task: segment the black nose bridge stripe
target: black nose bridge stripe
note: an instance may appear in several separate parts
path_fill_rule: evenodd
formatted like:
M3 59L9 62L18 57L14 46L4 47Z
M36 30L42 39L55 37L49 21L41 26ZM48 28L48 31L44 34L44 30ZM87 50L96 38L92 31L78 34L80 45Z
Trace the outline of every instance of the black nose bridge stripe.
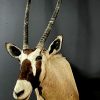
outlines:
M41 70L41 61L42 60L36 62L36 68L37 72L39 70Z
M20 74L19 77L19 79L26 79L27 81L27 76L31 71L32 73L32 69L31 62L27 59L26 59L22 62Z
M32 66L31 61L30 61L27 59L25 59L22 63L20 72L19 77L20 80L25 80L29 81L32 85L33 89L34 89L39 86L40 82L39 79L41 71L41 60L37 61L36 62L36 66L35 64L36 70L36 74L34 77L32 70Z

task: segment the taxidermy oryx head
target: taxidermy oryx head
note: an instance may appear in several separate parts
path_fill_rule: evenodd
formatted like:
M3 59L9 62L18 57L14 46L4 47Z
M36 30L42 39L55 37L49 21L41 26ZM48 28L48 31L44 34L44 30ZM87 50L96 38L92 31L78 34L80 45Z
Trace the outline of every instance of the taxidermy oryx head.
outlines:
M31 1L32 0L27 0L26 8L25 13L24 25L23 38L23 49L18 48L18 47L11 43L6 43L6 48L9 54L13 57L19 60L20 64L20 72L18 78L18 79L14 88L13 95L14 99L19 100L29 100L32 90L35 90L37 96L37 100L78 100L78 93L77 89L72 72L70 66L70 65L66 59L60 54L58 54L59 50L61 49L62 41L62 37L61 35L57 36L55 40L51 43L47 51L46 49L45 51L44 46L45 42L50 32L51 31L58 14L62 0L58 0L54 11L52 16L43 34L38 43L34 49L29 48L28 39L28 28L29 16L29 12Z

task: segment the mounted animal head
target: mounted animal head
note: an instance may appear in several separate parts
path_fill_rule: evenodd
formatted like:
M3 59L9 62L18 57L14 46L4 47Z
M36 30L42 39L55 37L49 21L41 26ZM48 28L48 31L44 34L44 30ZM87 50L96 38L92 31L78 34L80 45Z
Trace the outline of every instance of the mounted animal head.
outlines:
M47 54L49 58L51 55L55 55L61 48L62 40L62 36L57 36L57 38L52 42L47 50L44 49L44 44L49 34L56 19L58 14L61 3L61 0L58 0L54 11L52 16L49 22L47 27L44 32L39 42L35 48L36 49L30 49L28 43L28 26L29 16L29 12L31 1L32 0L27 0L27 3L25 13L24 25L23 38L23 49L18 48L17 46L11 43L6 43L6 48L9 54L13 57L19 60L20 64L20 71L19 76L14 89L13 94L14 98L20 100L28 100L33 90L39 86L40 82L43 78L44 76L44 72L43 63L46 62L47 56L46 56Z

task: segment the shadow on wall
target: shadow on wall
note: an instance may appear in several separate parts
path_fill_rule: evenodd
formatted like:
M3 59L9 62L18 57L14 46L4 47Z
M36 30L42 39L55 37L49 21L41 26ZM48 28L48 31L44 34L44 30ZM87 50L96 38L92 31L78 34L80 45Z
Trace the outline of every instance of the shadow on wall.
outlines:
M77 67L72 64L71 63L73 73L76 81L77 87L79 92L80 100L100 100L100 78L89 78L89 77L85 75L85 72L83 75L81 71L77 69Z

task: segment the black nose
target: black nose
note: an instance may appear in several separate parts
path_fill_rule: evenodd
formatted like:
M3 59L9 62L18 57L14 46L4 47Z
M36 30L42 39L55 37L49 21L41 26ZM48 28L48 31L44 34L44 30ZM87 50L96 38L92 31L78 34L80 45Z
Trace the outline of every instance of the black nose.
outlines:
M23 96L24 90L20 90L22 91L17 92L19 93L15 92L15 93L17 97L21 96L22 94Z

